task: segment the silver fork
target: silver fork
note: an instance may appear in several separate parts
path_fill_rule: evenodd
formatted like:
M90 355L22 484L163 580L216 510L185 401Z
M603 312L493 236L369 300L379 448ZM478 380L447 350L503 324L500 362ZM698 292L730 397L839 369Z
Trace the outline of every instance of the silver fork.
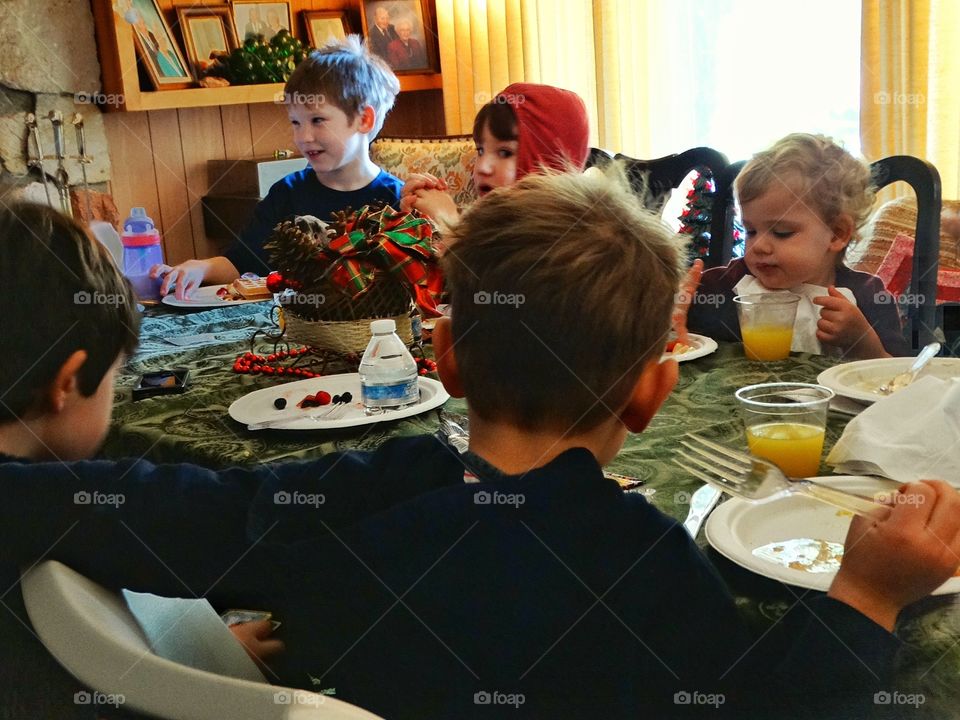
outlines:
M686 459L687 464L675 458L674 462L698 478L715 486L732 495L751 501L766 501L792 494L802 494L860 515L872 516L887 507L871 499L819 484L809 480L789 478L772 462L749 454L733 450L689 432L681 444L690 451L678 450L679 455Z

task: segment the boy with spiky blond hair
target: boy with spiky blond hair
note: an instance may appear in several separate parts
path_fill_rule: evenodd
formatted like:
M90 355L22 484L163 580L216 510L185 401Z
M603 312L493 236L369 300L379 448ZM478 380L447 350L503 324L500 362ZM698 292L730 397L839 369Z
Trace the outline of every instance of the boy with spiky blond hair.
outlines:
M309 164L304 169L290 174L274 184L265 198L258 203L251 223L225 255L186 261L174 267L159 264L151 270L153 277L163 277L161 288L163 294L174 293L179 300L186 297L202 284L227 283L248 272L264 275L270 270L264 243L278 223L297 215L312 215L327 221L332 213L379 202L397 206L402 182L375 164L369 157L369 146L380 131L400 89L399 81L385 61L369 52L355 34L342 41L332 41L324 47L313 51L297 67L284 87L284 102L292 129L294 144Z

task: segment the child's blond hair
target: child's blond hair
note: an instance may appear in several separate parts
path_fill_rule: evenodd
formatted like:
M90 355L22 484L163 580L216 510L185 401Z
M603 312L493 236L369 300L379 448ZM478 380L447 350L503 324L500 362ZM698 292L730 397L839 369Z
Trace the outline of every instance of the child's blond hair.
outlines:
M811 209L829 226L842 214L849 215L854 223L853 240L859 237L859 231L868 219L874 203L876 190L870 167L865 161L855 158L830 138L822 135L795 133L784 137L767 150L757 153L744 167L735 180L735 190L740 204L756 199L776 183L787 185L797 196L798 200Z
M350 35L344 40L333 39L323 47L313 51L297 66L284 87L284 103L320 104L329 103L339 108L353 120L365 106L371 106L375 111L376 123L371 134L371 139L377 135L400 90L399 80L385 61L370 52L358 35Z
M645 363L663 353L681 270L680 240L657 219L642 209L617 168L591 176L551 172L529 175L508 189L496 190L470 207L458 224L443 262L451 298L454 351L471 409L484 419L504 421L527 430L544 430L572 434L590 430L624 407Z

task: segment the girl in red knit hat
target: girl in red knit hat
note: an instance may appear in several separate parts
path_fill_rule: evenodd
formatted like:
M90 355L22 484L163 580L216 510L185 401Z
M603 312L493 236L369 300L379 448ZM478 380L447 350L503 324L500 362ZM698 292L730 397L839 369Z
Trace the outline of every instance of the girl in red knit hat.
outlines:
M545 167L560 170L574 168L582 172L589 152L588 141L589 130L585 106L581 98L573 92L552 86L527 83L515 83L507 87L481 109L475 118L473 133L478 155L473 174L474 184L479 198L499 187L510 186L527 174ZM413 208L438 221L453 223L459 210L446 192L446 182L429 174L414 174L408 179L402 190L401 208L408 212Z

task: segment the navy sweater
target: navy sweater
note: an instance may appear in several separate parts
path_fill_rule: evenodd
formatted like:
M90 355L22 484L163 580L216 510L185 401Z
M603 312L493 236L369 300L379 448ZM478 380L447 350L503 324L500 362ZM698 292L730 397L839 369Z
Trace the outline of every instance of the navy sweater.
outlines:
M590 452L571 449L545 466L521 476L482 475L480 483L464 484L462 458L431 436L392 439L375 452L328 455L317 461L214 472L193 466L156 466L144 461L62 464L0 464L0 557L11 564L31 561L46 553L106 585L180 596L206 594L216 606L268 608L277 614L287 649L274 668L283 682L312 690L335 689L336 695L390 718L489 717L724 717L769 716L854 717L864 707L874 716L873 692L887 687L897 640L847 605L806 592L781 623L759 640L750 636L717 572L677 522L605 478ZM91 504L74 503L77 492L90 492Z

